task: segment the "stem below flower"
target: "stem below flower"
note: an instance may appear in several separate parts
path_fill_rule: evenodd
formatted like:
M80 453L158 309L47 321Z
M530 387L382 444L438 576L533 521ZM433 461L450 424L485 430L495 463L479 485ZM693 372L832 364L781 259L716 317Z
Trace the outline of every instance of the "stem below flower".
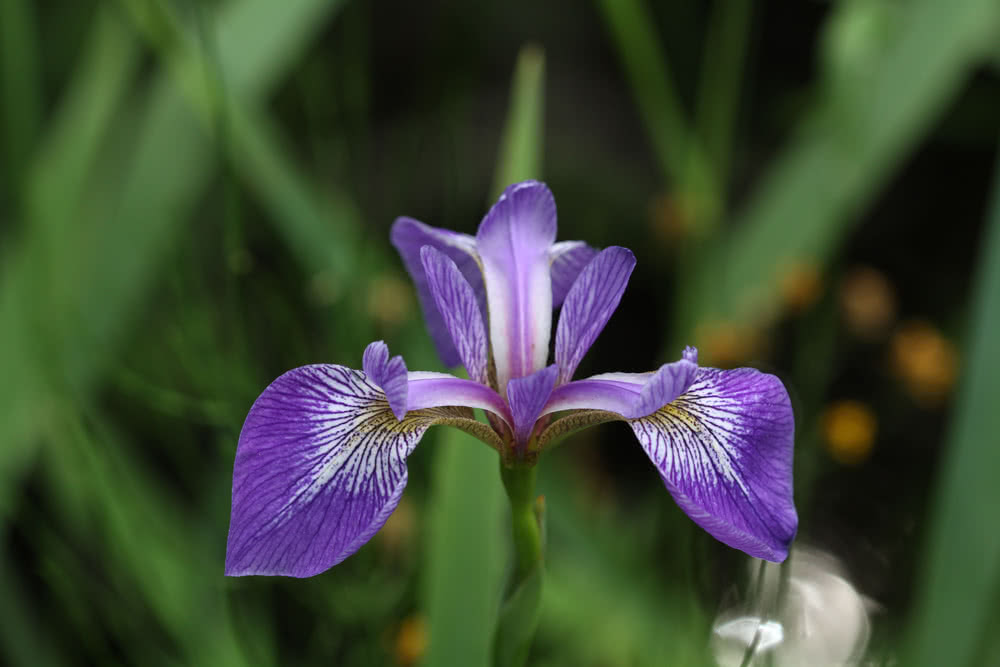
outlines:
M543 556L540 523L541 517L537 516L535 510L535 492L536 468L523 466L509 467L501 465L501 475L511 506L512 532L515 550L516 562L513 585L515 586L541 562Z
M512 577L499 616L494 642L493 658L495 667L512 667L525 665L539 616L543 570L544 539L542 531L544 504L535 501L534 493L536 470L534 466L516 465L511 467L501 464L501 475L511 506L512 533L516 560Z

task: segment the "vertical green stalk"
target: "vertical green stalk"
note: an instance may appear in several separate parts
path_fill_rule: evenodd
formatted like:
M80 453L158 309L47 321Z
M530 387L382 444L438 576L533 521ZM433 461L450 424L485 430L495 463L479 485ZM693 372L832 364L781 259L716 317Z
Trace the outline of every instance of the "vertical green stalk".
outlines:
M543 576L543 562L544 542L542 529L544 520L543 505L535 499L536 466L506 466L501 463L500 473L511 506L511 527L514 546L515 562L507 594L501 608L494 640L493 660L495 667L515 667L525 664L539 619Z
M535 467L507 467L501 464L500 468L501 476L511 507L511 523L516 561L513 585L516 587L524 577L538 567L542 559L542 546L540 518L536 513L534 488L537 473Z

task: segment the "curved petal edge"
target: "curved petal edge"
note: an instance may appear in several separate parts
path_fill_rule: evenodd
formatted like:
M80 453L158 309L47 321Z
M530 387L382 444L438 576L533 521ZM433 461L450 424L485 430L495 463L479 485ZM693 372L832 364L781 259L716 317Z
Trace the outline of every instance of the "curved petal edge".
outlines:
M323 572L353 554L378 531L398 504L408 479L405 461L429 426L462 416L447 408L416 411L397 421L381 389L359 371L335 365L312 365L291 370L274 381L254 403L241 431L234 467L231 520L227 546L225 574L230 576L269 575L308 577Z
M792 495L792 467L794 419L788 394L778 377L747 368L727 370L701 368L689 389L674 401L646 417L628 421L676 502L695 522L715 538L754 557L779 562L784 560L797 530L797 517Z

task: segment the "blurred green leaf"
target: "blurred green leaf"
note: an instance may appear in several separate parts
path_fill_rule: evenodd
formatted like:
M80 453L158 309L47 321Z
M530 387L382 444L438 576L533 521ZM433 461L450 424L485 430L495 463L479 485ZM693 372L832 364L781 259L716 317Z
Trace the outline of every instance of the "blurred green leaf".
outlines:
M168 76L155 79L137 105L136 135L132 141L115 144L130 153L118 159L121 179L90 216L70 197L40 226L17 247L16 262L5 267L0 304L0 321L4 321L0 366L13 371L1 401L0 428L8 445L0 450L0 487L9 489L8 476L20 468L45 425L46 396L55 393L85 394L108 359L113 358L115 341L125 329L198 198L216 165L214 146ZM281 13L260 8L267 0L250 0L229 5L219 18L221 64L233 63L237 85L249 96L261 97L275 84L280 73L271 63L288 63L288 39L305 40L338 5L318 0L282 4ZM58 179L75 184L94 166L89 158L111 109L124 114L115 94L129 67L82 71L96 80L72 85L83 94L95 88L106 94L81 98L82 112L94 112L93 132L86 141L56 141L47 159L51 165L73 165ZM46 279L49 267L59 266L59 284ZM105 43L95 46L95 63L104 62ZM114 27L98 31L101 40L115 40ZM148 23L163 27L165 17L154 12ZM45 377L43 369L54 369L53 377ZM116 50L128 50L122 41Z
M0 598L0 637L0 656L7 656L8 664L19 665L35 665L42 667L59 664L51 647L51 638L44 628L44 623L31 608L30 597L24 590L17 572L10 567L5 550L0 550L0 588L4 593Z
M1000 161L995 174L991 208L985 234L974 297L967 359L936 490L914 613L909 627L906 665L972 665L991 615L998 614L995 605L1000 579L1000 533L996 528L996 509L1000 507L1000 486L996 478L1000 465L1000 449L997 445L1000 428L1000 412L995 405L1000 394L1000 207Z
M536 46L526 46L520 51L515 69L510 104L500 147L500 152L495 172L492 195L487 204L491 205L508 185L529 178L524 174L541 175L543 166L544 92L545 60L543 51Z
M4 103L2 107L4 126L5 152L9 180L16 186L21 184L24 167L37 135L41 117L42 98L37 29L34 4L28 0L0 0L0 98Z
M108 571L115 574L114 586L133 593L151 606L158 620L177 640L188 664L239 665L247 662L225 612L221 573L222 536L191 529L183 511L140 462L132 459L120 437L99 421L91 420L87 423L80 421L68 429L67 440L59 455L49 458L57 479L65 486L87 481L87 488L76 494L77 506L72 509L95 526L101 538L92 543L102 545L101 557L108 560Z
M8 508L5 495L15 487L6 482L30 456L39 433L45 429L52 400L52 379L46 375L54 364L49 338L63 334L72 343L72 329L60 329L59 315L70 288L77 287L71 279L59 285L52 270L74 272L79 265L79 209L86 182L100 146L112 126L138 58L137 44L113 12L104 8L97 12L78 68L28 169L26 188L26 218L22 235L6 248L0 268L0 364L6 370L9 381L0 386L0 440L7 444L0 453L0 514Z
M616 46L646 130L665 178L671 181L695 203L693 223L704 232L710 230L718 213L721 201L717 185L714 181L708 159L701 145L701 139L692 132L671 73L666 53L656 32L656 22L642 0L598 0L598 4Z
M697 304L694 315L686 317L678 332L682 340L689 340L699 323L763 323L776 311L781 277L794 266L823 264L838 247L842 238L869 199L876 193L962 87L974 67L985 59L988 45L997 38L998 4L992 0L965 0L945 4L932 0L920 0L908 6L904 19L883 45L879 58L867 65L870 76L857 82L856 88L832 88L802 123L791 144L766 173L729 236L701 261L694 274L686 277L690 302Z
M564 660L556 664L601 665L710 665L706 643L709 621L693 593L695 574L688 555L695 530L661 486L652 492L660 495L658 503L638 503L628 511L610 497L595 501L592 481L574 476L582 467L573 465L574 454L566 448L543 459L539 489L545 493L550 530L548 568L543 595L542 626ZM670 534L668 552L651 551L658 540L643 536L643 530L655 537ZM658 478L650 473L648 483L657 484Z
M724 185L729 178L733 133L738 115L741 88L750 32L751 4L749 0L714 0L705 41L695 114L695 130L704 147L715 180L719 185L720 209L725 199Z
M539 620L544 573L543 563L539 562L502 604L498 618L493 651L493 665L497 667L520 666L525 665Z
M208 38L207 48L199 49L193 31L186 29L167 4L153 0L122 0L148 40L158 48L174 79L207 131L219 130L221 145L236 171L262 200L282 236L312 271L325 270L346 283L359 276L356 267L361 255L360 215L349 198L335 187L320 188L313 184L290 155L280 130L259 108L260 76L287 59L285 40L303 40L302 30L314 30L315 11L328 11L343 3L298 2L301 11L285 18L289 26L286 39L270 29L274 3L245 2L220 22L216 36ZM267 33L265 54L282 56L265 63L257 46L248 53L235 42L238 34L258 34Z
M431 495L428 502L428 531L423 569L424 604L428 620L429 644L422 663L436 667L484 665L489 664L490 642L496 622L505 557L509 550L502 536L503 492L497 472L497 455L474 438L454 429L441 429L433 454Z

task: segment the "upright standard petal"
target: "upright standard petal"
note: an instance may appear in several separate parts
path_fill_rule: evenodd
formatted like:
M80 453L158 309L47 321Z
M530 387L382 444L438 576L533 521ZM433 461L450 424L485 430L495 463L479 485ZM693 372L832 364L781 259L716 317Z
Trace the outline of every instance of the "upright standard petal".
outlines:
M480 309L473 289L452 260L444 254L430 246L421 248L422 263L429 288L437 306L438 312L444 321L458 354L472 379L481 384L488 384L488 359L487 336Z
M792 466L794 419L788 395L779 378L748 368L733 370L699 369L695 381L683 395L649 416L628 422L677 503L695 522L720 541L761 559L783 562L798 525L792 495Z
M274 381L253 404L241 433L234 466L232 509L225 570L229 576L260 575L312 576L326 570L354 553L378 531L398 503L408 479L405 461L425 431L435 423L463 416L448 408L410 412L401 422L393 415L381 389L364 373L336 365L313 365L291 370Z
M551 246L549 253L552 289L552 304L555 309L562 305L567 294L581 272L599 252L582 241L564 241L555 243Z
M363 355L363 368L369 379L383 391L394 415L400 421L408 410L407 404L408 386L406 365L401 356L389 357L388 346L382 341L375 341L368 345Z
M546 366L552 315L552 290L548 252L556 236L556 207L551 191L543 184L533 180L508 187L482 221L476 236L477 249L482 263L489 317L490 336L499 390L503 394L509 379L526 376Z
M555 385L558 372L558 367L554 364L525 377L511 379L507 386L508 401L513 419L515 437L520 445L526 444L531 435L532 430Z
M390 234L391 242L399 253L415 285L428 330L443 364L450 367L459 364L462 360L452 341L451 334L437 306L429 287L420 252L424 246L432 246L452 259L475 293L481 310L485 307L485 294L476 249L476 240L472 236L430 226L408 217L400 217L394 222Z
M634 255L630 250L620 247L609 247L599 253L580 273L566 297L559 318L556 335L555 358L559 368L558 384L563 384L569 381L584 356L596 339L618 306L636 262Z

